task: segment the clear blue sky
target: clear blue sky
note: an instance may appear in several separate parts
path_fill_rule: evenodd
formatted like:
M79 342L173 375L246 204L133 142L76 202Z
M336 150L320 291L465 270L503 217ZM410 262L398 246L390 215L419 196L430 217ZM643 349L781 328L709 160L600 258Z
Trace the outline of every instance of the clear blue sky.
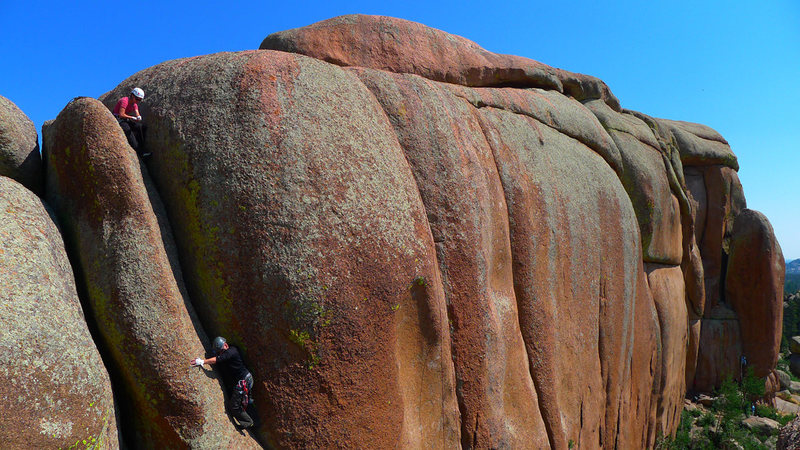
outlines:
M771 220L787 258L800 258L800 205L795 177L800 169L800 115L796 108L800 101L800 3L796 0L757 2L736 1L602 2L594 0L554 2L389 2L297 2L209 2L199 1L73 2L0 0L0 94L14 101L40 128L44 121L53 118L75 96L99 96L135 72L166 60L215 52L256 49L264 37L273 32L301 26L338 15L356 13L387 15L412 20L469 38L490 51L526 56L553 66L601 77L626 107L658 117L697 122L712 126L728 139L740 162L740 175L749 207L763 212Z

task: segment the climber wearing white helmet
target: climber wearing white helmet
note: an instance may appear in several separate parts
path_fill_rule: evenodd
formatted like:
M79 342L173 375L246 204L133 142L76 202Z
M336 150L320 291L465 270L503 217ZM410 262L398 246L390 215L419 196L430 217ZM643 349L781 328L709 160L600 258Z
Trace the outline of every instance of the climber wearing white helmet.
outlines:
M128 96L120 98L113 109L112 112L117 119L128 140L129 145L138 153L144 156L149 156L149 153L143 153L142 149L144 142L144 136L145 128L142 124L142 118L139 112L138 103L144 99L144 92L140 87L135 87Z

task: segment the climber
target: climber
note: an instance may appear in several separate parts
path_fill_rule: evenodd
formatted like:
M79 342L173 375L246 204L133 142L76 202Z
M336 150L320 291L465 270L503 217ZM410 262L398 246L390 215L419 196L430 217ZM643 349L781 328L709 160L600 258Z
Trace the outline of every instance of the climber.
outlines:
M247 407L251 402L250 395L253 385L252 375L244 365L242 358L237 348L228 344L224 337L216 337L213 342L214 357L208 359L196 358L191 361L191 365L201 367L205 364L213 365L218 363L223 371L223 376L229 386L234 386L230 391L230 410L239 422L240 428L251 428L255 423L246 411ZM231 384L234 379L235 383Z
M142 153L144 142L145 127L142 123L142 118L139 112L138 103L144 99L144 92L140 87L135 87L131 92L129 96L123 97L119 99L112 111L125 134L129 144L137 153L144 157L150 156L150 153Z

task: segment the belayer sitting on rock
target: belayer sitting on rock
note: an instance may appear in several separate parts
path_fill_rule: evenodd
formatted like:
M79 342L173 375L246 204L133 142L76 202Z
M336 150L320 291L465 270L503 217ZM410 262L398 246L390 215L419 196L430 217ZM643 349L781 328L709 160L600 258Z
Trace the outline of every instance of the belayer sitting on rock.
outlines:
M140 88L136 87L131 91L130 95L119 99L112 111L125 134L129 144L136 152L142 156L149 156L151 153L143 153L145 127L142 123L142 118L138 109L138 103L144 99L144 91Z
M214 357L208 359L196 358L191 361L191 366L198 366L219 364L223 372L223 377L230 389L230 409L242 428L248 428L253 426L254 422L246 411L247 407L251 401L250 396L253 385L252 375L244 365L242 358L237 348L229 345L223 337L216 337L213 342Z

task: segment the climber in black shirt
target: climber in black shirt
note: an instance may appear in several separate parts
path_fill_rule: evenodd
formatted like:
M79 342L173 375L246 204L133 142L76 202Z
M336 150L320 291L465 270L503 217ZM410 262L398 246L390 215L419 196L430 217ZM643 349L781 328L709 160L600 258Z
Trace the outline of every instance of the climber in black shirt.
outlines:
M248 405L250 401L250 395L253 385L253 379L251 374L244 364L237 348L229 345L223 337L216 337L213 343L214 357L207 359L197 358L191 361L192 366L198 366L219 364L223 372L223 379L234 381L234 386L231 390L230 401L230 409L242 428L252 427L254 423L252 419L246 411Z

